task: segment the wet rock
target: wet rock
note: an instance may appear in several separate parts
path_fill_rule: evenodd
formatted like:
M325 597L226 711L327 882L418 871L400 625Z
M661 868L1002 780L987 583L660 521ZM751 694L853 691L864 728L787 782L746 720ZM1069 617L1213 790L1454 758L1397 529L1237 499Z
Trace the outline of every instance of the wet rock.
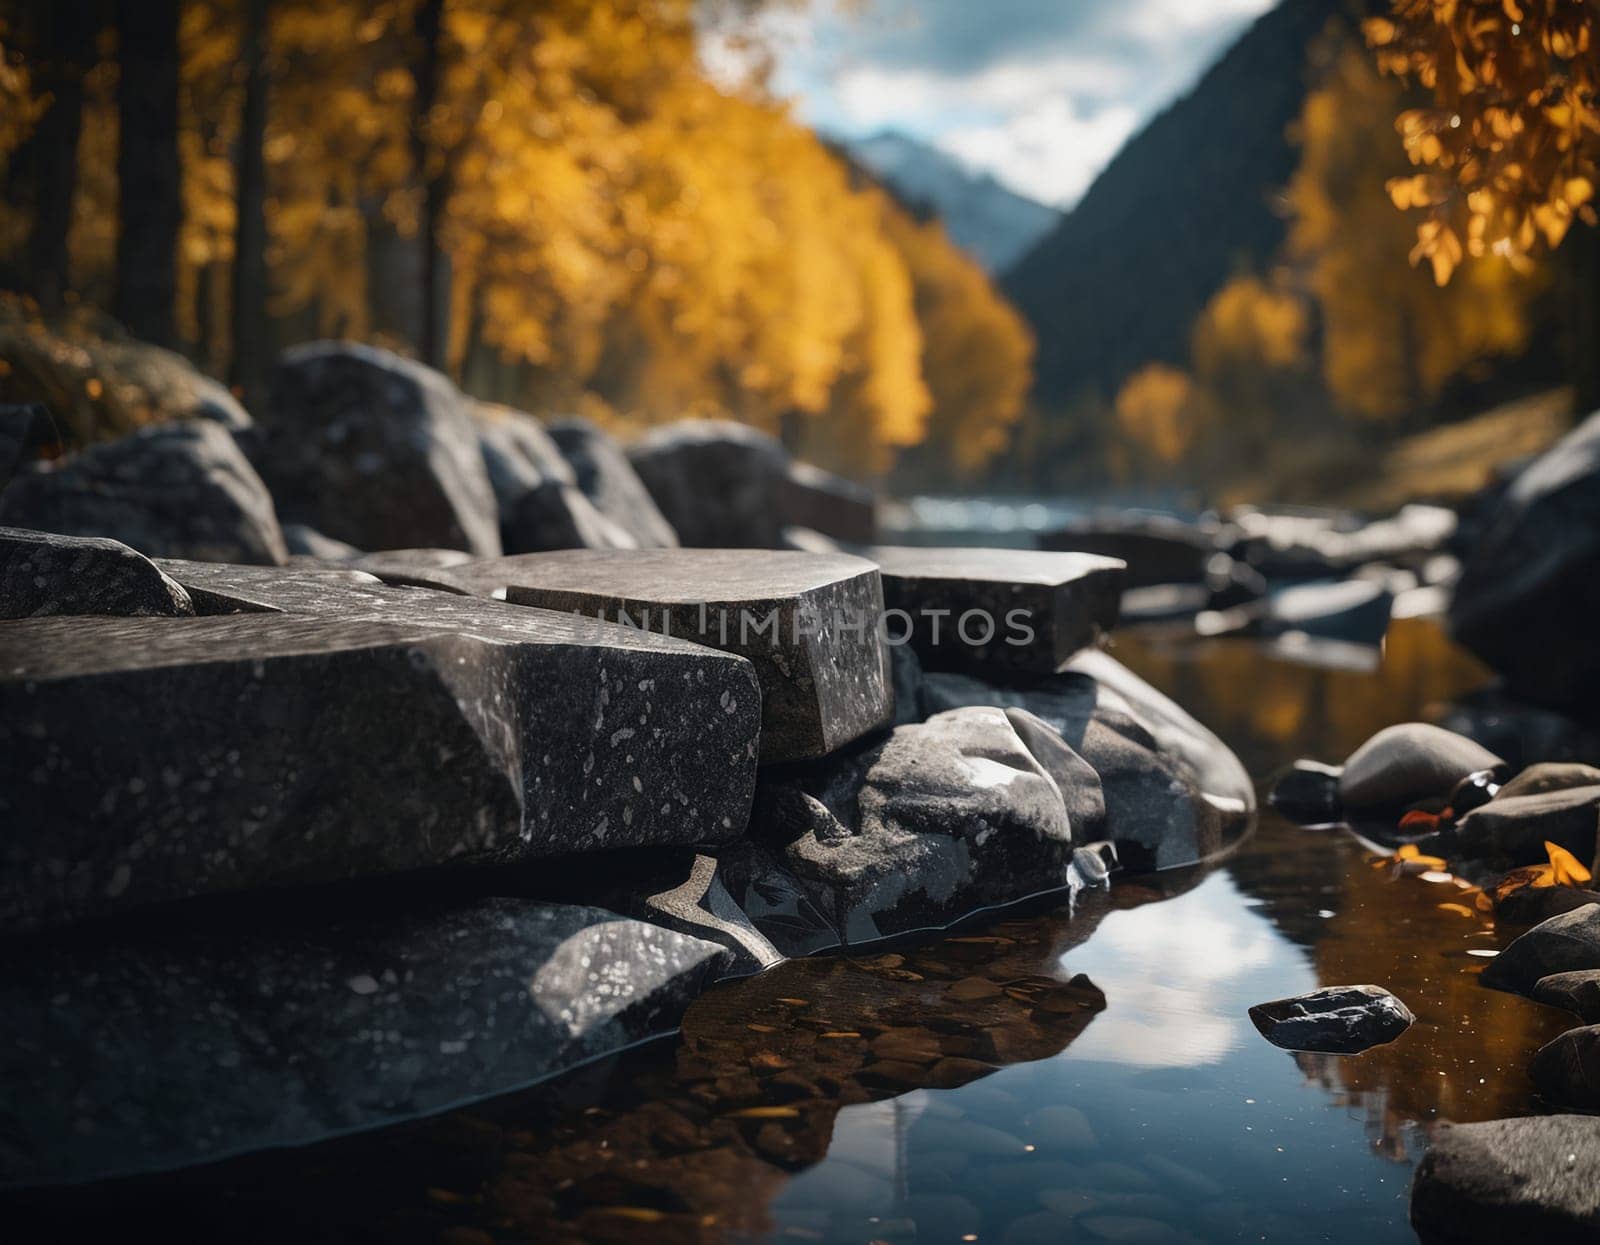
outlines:
M1589 706L1600 693L1600 658L1592 641L1592 620L1600 611L1600 529L1592 520L1600 501L1600 419L1594 414L1517 476L1492 513L1475 545L1466 555L1449 617L1454 636L1507 678L1513 688L1534 700L1559 706Z
M1372 985L1325 988L1296 997L1255 1005L1248 1012L1258 1031L1275 1045L1291 1050L1351 1054L1395 1040L1416 1020L1409 1008L1389 991Z
M95 445L52 466L42 463L14 478L0 496L0 524L70 535L107 537L121 541L148 556L280 565L288 556L271 495L226 428L212 421L195 420L144 428L120 440Z
M1552 974L1541 978L1534 985L1531 995L1536 1001L1576 1013L1586 1024L1600 1023L1600 969L1570 971Z
M925 723L897 727L885 741L855 747L819 763L763 778L752 820L752 832L779 852L785 865L850 945L921 929L936 928L983 907L1009 902L1037 893L1082 885L1073 868L1072 828L1051 770L1029 751L1002 710L971 707L937 715ZM1032 738L1064 751L1060 739L1042 730Z
M1346 761L1340 784L1341 799L1348 808L1360 809L1398 807L1431 797L1445 797L1467 774L1503 766L1502 760L1471 740L1429 724L1413 722L1385 727L1362 744Z
M619 446L608 435L586 420L570 418L551 423L546 430L573 469L577 485L599 512L630 535L638 548L676 548L680 540Z
M1588 905L1549 919L1520 935L1486 966L1480 980L1487 987L1528 995L1540 979L1554 974L1580 970L1600 969L1600 905Z
M1476 771L1462 778L1451 791L1446 806L1458 817L1484 805L1497 796L1502 789L1496 779L1497 771L1492 769Z
M878 523L876 498L871 489L807 463L791 462L782 480L779 491L780 514L785 525L802 527L849 545L864 546L876 541Z
M1040 535L1039 544L1045 550L1087 553L1122 560L1127 566L1124 584L1129 589L1176 583L1203 583L1210 560L1216 551L1212 534L1178 520L1156 515L1131 515L1115 517L1099 517Z
M1462 817L1455 828L1460 851L1471 858L1489 860L1504 867L1541 863L1548 858L1544 845L1548 840L1566 849L1585 862L1595 857L1596 829L1600 819L1600 785L1509 797L1503 791L1492 800Z
M1600 1118L1576 1115L1554 1115L1466 1124L1440 1124L1431 1129L1429 1149L1419 1163L1411 1188L1410 1222L1424 1243L1497 1245L1512 1239L1536 1239L1542 1242L1589 1242L1600 1232Z
M0 926L27 927L221 890L337 879L450 863L492 863L621 847L726 841L743 834L753 785L760 699L749 663L708 649L601 623L442 594L331 580L323 573L216 567L278 579L264 604L287 612L192 619L44 619L8 624L0 641L0 821L7 825L6 870L0 874Z
M39 403L0 404L0 490L4 489L12 477L30 458L36 447L52 438L48 409Z
M186 592L145 557L117 541L103 538L61 536L0 526L0 620L61 615L90 615L175 617L195 614L195 609Z
M785 520L779 497L790 463L781 445L773 438L750 427L729 421L685 420L656 429L628 448L628 458L684 546L707 548L777 548Z
M310 558L327 562L342 562L362 557L362 551L345 542L334 539L304 524L288 523L282 528L287 550L291 557Z
M877 546L866 554L881 568L888 619L885 624L894 640L907 635L924 667L1054 673L1077 652L1094 644L1117 623L1123 567L1109 558L1017 550L978 550Z
M1600 1107L1600 1025L1589 1025L1567 1031L1543 1046L1535 1054L1529 1066L1530 1078L1547 1101L1558 1106L1592 1110Z
M1294 631L1310 635L1367 644L1379 644L1388 628L1394 596L1384 585L1368 581L1352 579L1337 583L1305 585L1283 589L1267 599L1260 626L1263 634L1274 635Z
M1343 814L1343 803L1338 789L1343 768L1302 758L1277 777L1271 792L1270 801L1275 808L1292 820L1305 825L1327 824L1339 821Z
M1114 840L1125 868L1160 869L1190 864L1224 850L1245 826L1254 807L1253 787L1238 760L1216 737L1170 701L1112 659L1094 652L1077 657L1067 672L1034 681L1022 688L996 686L962 674L928 674L922 696L925 711L938 712L963 706L988 705L1024 709L1049 725L1099 776L1106 812L1104 823L1076 826L1082 836Z
M695 549L622 552L570 551L476 564L451 573L470 577L475 586L496 588L504 581L507 601L553 611L585 614L669 634L747 657L755 666L762 692L761 760L769 762L820 757L888 723L892 715L888 654L877 626L883 609L879 577L872 564L850 556Z
M163 928L9 959L0 976L0 1004L9 1019L1 1040L0 1182L11 1186L93 1179L213 1161L239 1151L313 1142L339 1133L396 1122L508 1091L672 1027L727 954L714 944L592 908L493 899L472 904L331 917L299 911L294 920L259 918L209 928L205 937Z
M799 879L787 867L780 853L764 843L746 838L716 849L718 879L759 934L785 958L798 958L842 947L843 939L831 919L820 909Z
M464 398L444 375L380 349L352 343L325 341L295 346L283 354L272 372L270 409L248 441L252 458L271 489L281 515L362 549L375 550L425 546L462 549L485 557L501 553L495 503L477 433Z
M1074 750L1052 726L1026 710L1008 707L1004 712L1007 720L1021 742L1040 764L1056 786L1077 840L1083 841L1095 838L1104 831L1107 815L1105 795L1100 777L1091 764ZM1101 876L1117 863L1113 847L1104 844L1112 852L1109 864L1094 871Z
M1552 917L1600 901L1600 893L1563 885L1551 886L1527 885L1513 890L1495 903L1496 922L1506 925L1530 926L1539 924Z
M1528 766L1500 788L1495 798L1511 798L1588 787L1600 787L1600 768L1578 763L1545 762Z

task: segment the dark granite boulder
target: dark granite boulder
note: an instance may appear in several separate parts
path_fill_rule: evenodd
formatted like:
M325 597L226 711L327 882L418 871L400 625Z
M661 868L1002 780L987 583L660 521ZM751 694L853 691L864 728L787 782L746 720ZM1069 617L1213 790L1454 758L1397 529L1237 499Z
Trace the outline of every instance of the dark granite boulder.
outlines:
M1587 1024L1600 1023L1600 968L1556 973L1540 978L1533 987L1531 995L1536 1001L1575 1013Z
M756 668L762 691L761 759L766 762L820 757L888 723L893 712L887 650L878 627L883 611L880 578L871 563L850 556L696 549L692 550L570 551L485 561L448 569L449 579L490 596L504 590L505 600L542 609L588 615L706 644L748 658Z
M494 497L474 423L461 394L444 375L380 349L347 342L312 342L286 350L272 372L270 408L246 443L285 520L305 523L329 536L367 550L428 546L462 549L484 557L501 552Z
M679 539L620 447L607 434L585 419L569 418L553 422L548 428L550 436L572 468L579 488L601 513L628 534L639 548L677 548Z
M861 745L812 765L767 774L759 787L751 832L780 852L784 864L850 945L922 929L937 928L980 908L1083 885L1073 866L1073 832L1054 772L1068 773L1071 760L1051 756L1068 750L1057 735L1041 729L1030 737L1047 751L1044 763L1028 749L1002 710L970 707L936 715L924 723L898 727L882 742Z
M54 465L41 464L13 479L0 495L0 524L71 535L108 537L123 542L147 556L282 565L288 556L271 495L226 428L214 421L194 420L147 427L120 440L98 444Z
M1588 786L1510 797L1503 793L1462 817L1455 828L1459 851L1468 858L1487 860L1502 868L1540 863L1548 859L1544 844L1549 841L1568 850L1584 862L1594 858L1596 850L1596 830L1600 820L1600 786Z
M1411 1189L1410 1222L1425 1245L1500 1245L1511 1240L1534 1240L1562 1245L1594 1241L1600 1234L1600 1117L1575 1115L1553 1115L1465 1124L1438 1124L1430 1132L1430 1147L1417 1166Z
M1600 695L1600 657L1593 643L1592 621L1600 612L1600 414L1592 416L1518 475L1504 494L1465 560L1449 617L1455 636L1503 675L1516 690L1537 701L1558 705L1588 706Z
M639 631L492 602L334 578L339 573L216 567L279 582L243 589L249 602L281 613L190 619L51 619L9 623L0 632L0 823L6 824L5 871L0 874L0 926L37 926L207 892L355 877L449 863L495 863L621 847L727 841L744 833L753 785L760 709L754 671L737 657ZM215 576L199 591L236 591Z
M0 490L4 489L14 474L31 458L37 447L46 441L54 439L50 429L50 420L47 408L37 403L0 404Z
M0 528L0 620L60 615L183 616L196 613L187 593L149 560L119 542L103 538L63 536L11 528Z
M1461 779L1480 770L1503 768L1502 760L1473 741L1428 723L1401 723L1380 730L1354 751L1345 763L1339 791L1346 807L1353 809L1399 808L1422 799L1446 797Z
M1183 521L1158 515L1105 516L1071 524L1040 536L1039 545L1045 550L1094 554L1123 561L1126 565L1125 586L1131 589L1164 584L1205 582L1208 565L1216 552L1213 534Z
M1485 967L1480 979L1485 986L1514 993L1529 994L1543 977L1570 971L1600 969L1600 904L1591 904L1550 918L1519 936Z
M1567 1031L1543 1046L1535 1054L1529 1066L1530 1078L1547 1102L1564 1107L1588 1110L1600 1109L1600 1025L1589 1025Z
M638 543L619 525L604 517L578 488L573 469L539 421L525 413L499 405L469 400L468 408L476 427L498 509L502 549L509 554L568 548L635 548Z
M301 1144L428 1114L505 1092L675 1028L684 1009L728 957L712 943L599 910L515 899L334 916L304 910L212 925L202 938L178 923L11 957L0 974L0 1008L7 1017L0 1045L0 1182L12 1186L89 1180L208 1162L242 1151Z
M784 526L805 528L849 545L860 546L871 544L877 537L877 500L871 489L805 462L791 462L780 484L779 507Z
M1276 778L1270 794L1270 803L1288 818L1303 825L1323 825L1339 821L1344 813L1339 791L1340 768L1301 758Z
M960 549L876 546L865 554L881 568L887 617L885 626L893 643L910 642L925 668L1054 673L1079 651L1095 644L1116 624L1122 588L1122 564L1090 555L1048 553L1022 550Z
M1593 903L1600 903L1600 893L1566 885L1526 885L1515 888L1495 901L1494 912L1497 926L1531 926L1539 924L1553 917Z
M1273 1044L1290 1050L1350 1054L1392 1041L1408 1029L1416 1018L1407 1006L1386 989L1372 985L1324 988L1304 995L1251 1006L1249 1014L1258 1031Z
M775 439L743 424L714 420L685 420L656 429L628 448L628 458L684 546L707 548L778 548L785 520L779 494L790 466L787 454Z

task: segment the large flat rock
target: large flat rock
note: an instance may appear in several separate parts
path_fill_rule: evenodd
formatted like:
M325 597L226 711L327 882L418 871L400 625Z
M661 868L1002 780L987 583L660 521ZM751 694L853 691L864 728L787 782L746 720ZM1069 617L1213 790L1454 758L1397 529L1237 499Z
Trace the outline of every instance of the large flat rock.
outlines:
M319 581L285 571L266 604L285 613L187 619L50 619L11 623L0 629L0 823L6 824L5 871L0 877L0 927L39 926L186 896L248 887L329 880L449 863L500 862L628 846L726 841L743 833L754 781L761 700L750 663L699 646L589 620L431 592Z
M190 616L196 611L186 592L145 557L120 542L105 538L63 536L0 526L0 620L63 615L158 616Z
M887 629L894 640L907 633L924 667L931 669L973 668L1050 674L1060 669L1077 651L1093 645L1116 624L1123 584L1124 564L1114 559L1085 554L1007 550L876 546L867 553L882 573L886 609L892 611Z
M211 1161L239 1151L303 1143L435 1112L517 1088L675 1027L685 1007L728 956L715 944L601 910L516 900L490 900L394 913L237 920L200 938L178 926L9 958L0 975L0 1008L8 1017L0 1041L0 1184L11 1186L74 1182Z
M566 551L529 559L507 578L506 599L513 603L631 623L747 657L755 666L762 692L761 759L766 762L813 758L833 751L890 721L893 707L887 650L877 627L883 611L881 582L872 564L850 556L728 550L643 550L634 552Z

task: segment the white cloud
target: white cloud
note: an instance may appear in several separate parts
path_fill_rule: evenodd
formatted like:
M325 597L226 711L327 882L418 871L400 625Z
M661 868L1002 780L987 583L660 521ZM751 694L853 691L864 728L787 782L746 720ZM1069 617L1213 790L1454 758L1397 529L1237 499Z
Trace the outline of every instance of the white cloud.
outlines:
M1065 207L1075 203L1136 128L1139 119L1136 111L1128 105L1111 106L1088 116L1080 114L1067 99L1046 99L997 123L959 126L937 137L935 144L972 168L988 172L1005 185L1042 202Z

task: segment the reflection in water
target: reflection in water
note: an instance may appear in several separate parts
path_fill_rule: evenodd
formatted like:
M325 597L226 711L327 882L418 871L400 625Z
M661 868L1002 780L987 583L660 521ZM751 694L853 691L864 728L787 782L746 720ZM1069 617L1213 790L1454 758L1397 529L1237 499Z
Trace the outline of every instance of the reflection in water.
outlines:
M175 1235L243 1240L486 1242L998 1241L1410 1241L1405 1195L1418 1127L1438 1118L1477 1119L1537 1110L1523 1067L1531 1051L1565 1025L1561 1014L1479 987L1467 947L1497 945L1485 917L1445 909L1449 887L1377 870L1350 836L1297 829L1268 814L1258 832L1218 868L1123 882L1078 911L1015 916L926 945L867 958L798 961L712 991L691 1007L680 1038L595 1065L553 1086L400 1130L291 1154L243 1160L199 1174L29 1204L58 1238L89 1221L111 1230L136 1215L176 1227ZM1181 648L1123 637L1117 653L1221 732L1259 775L1299 754L1340 757L1373 731L1475 683L1482 672L1423 622L1398 625L1377 673L1286 665L1246 642L1222 640ZM1258 1038L1245 1015L1251 1004L1329 984L1385 984L1414 1009L1419 1021L1396 1042L1351 1057L1290 1055Z

